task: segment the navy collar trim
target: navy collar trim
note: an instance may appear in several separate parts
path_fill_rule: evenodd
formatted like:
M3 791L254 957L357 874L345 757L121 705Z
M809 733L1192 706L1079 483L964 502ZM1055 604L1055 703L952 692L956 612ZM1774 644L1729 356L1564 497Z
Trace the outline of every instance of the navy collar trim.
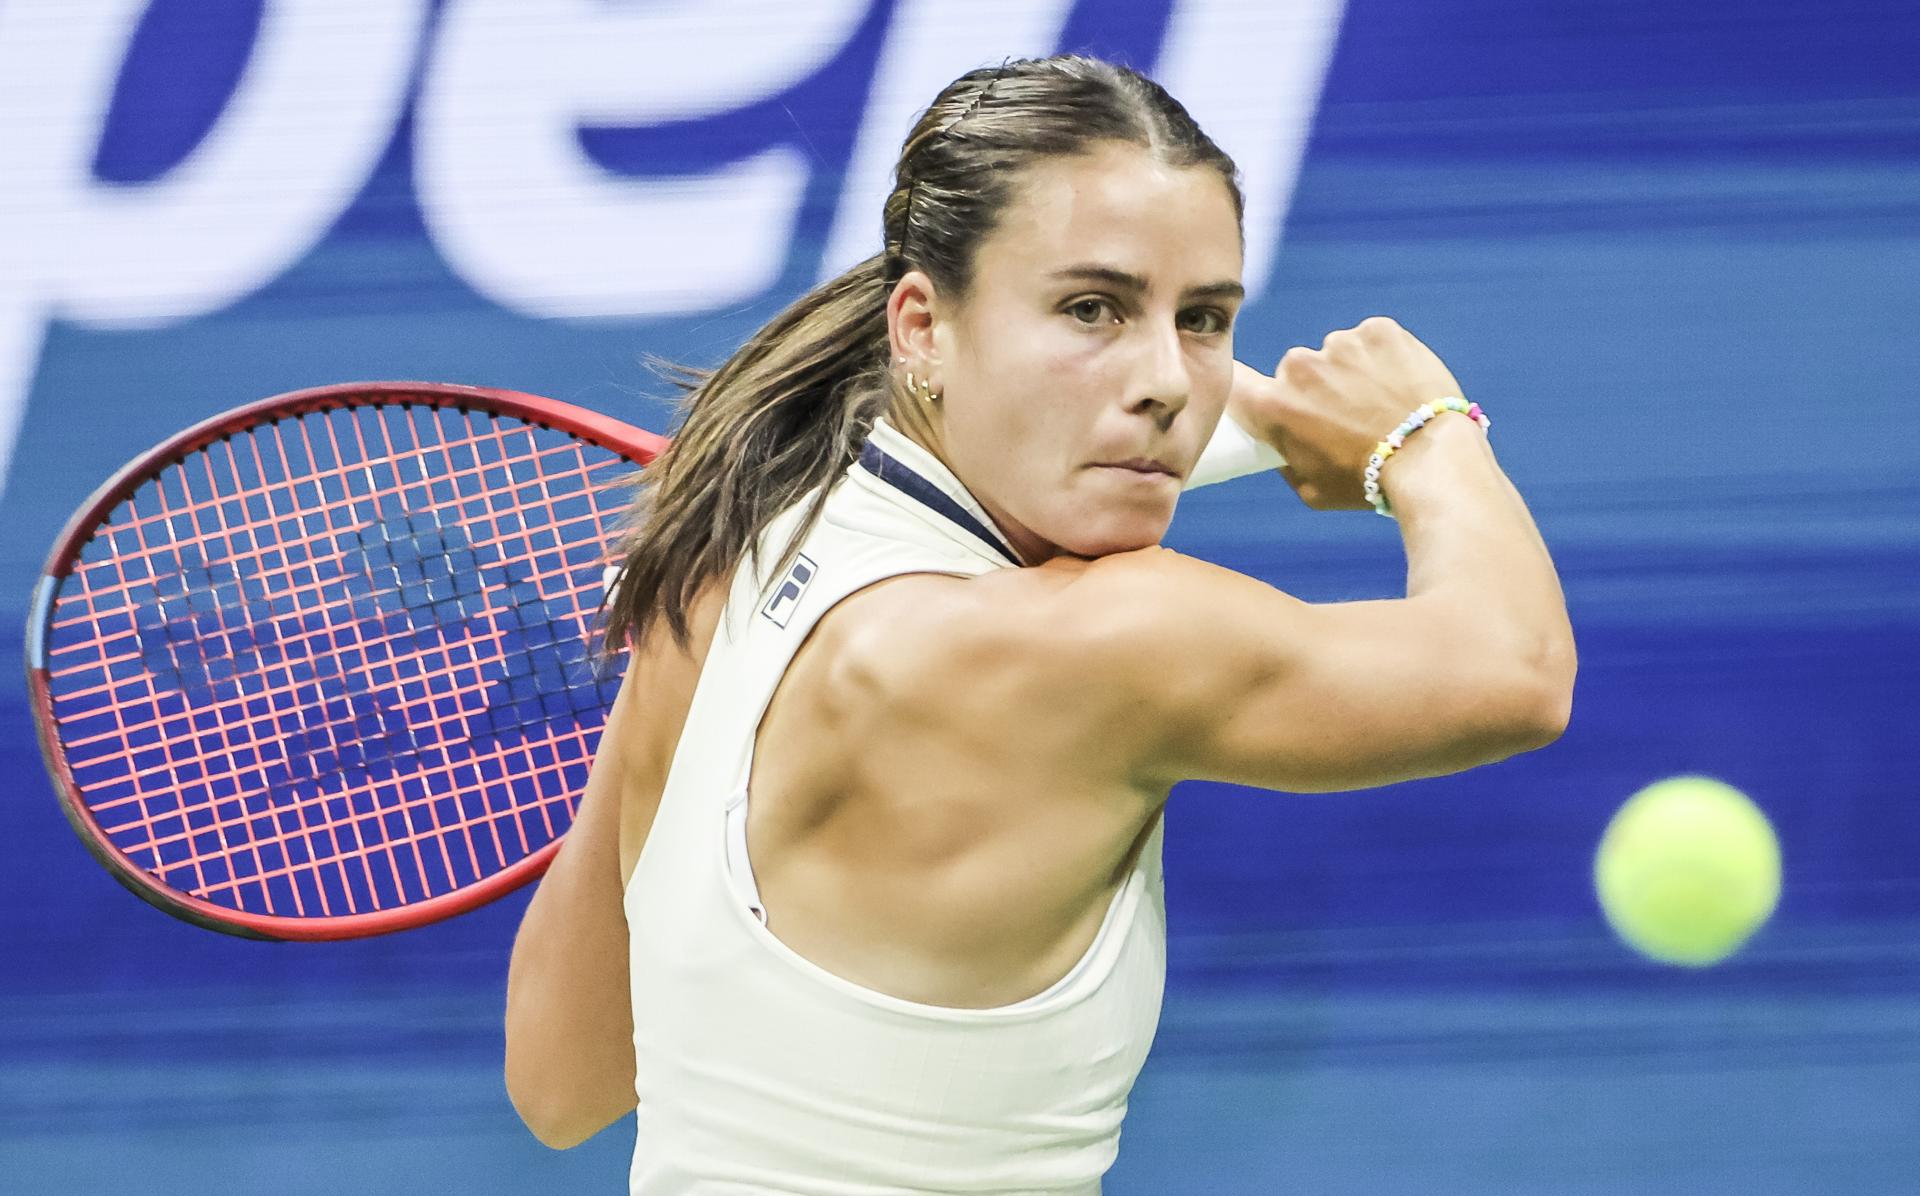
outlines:
M899 458L892 456L869 438L861 450L859 465L876 478L953 522L994 548L1011 564L1018 565L1018 558L999 533L987 526L937 486Z

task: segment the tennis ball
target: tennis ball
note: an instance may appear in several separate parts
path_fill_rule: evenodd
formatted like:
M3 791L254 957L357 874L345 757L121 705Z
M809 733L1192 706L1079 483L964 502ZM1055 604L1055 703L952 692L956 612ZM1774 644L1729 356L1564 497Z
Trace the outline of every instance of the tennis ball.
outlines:
M1717 963L1735 952L1771 915L1779 898L1781 879L1780 847L1768 820L1744 793L1724 783L1702 776L1681 776L1651 784L1627 800L1605 828L1594 862L1594 881L1600 905L1613 929L1629 946L1657 961L1696 967Z

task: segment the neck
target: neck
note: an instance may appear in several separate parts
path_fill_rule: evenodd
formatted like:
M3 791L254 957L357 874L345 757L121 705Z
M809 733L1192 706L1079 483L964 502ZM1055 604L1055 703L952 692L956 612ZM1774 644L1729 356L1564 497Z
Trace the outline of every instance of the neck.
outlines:
M965 486L966 481L955 467L946 449L944 435L939 423L918 403L884 413L893 427L936 458ZM1024 566L1037 564L1059 554L1060 550L1035 536L1009 517L987 496L976 491L969 485L968 490L1012 549L1019 563Z
M885 413L888 420L896 429L941 461L951 471L953 467L945 448L944 438L939 427L920 404L910 404L898 410L889 410Z

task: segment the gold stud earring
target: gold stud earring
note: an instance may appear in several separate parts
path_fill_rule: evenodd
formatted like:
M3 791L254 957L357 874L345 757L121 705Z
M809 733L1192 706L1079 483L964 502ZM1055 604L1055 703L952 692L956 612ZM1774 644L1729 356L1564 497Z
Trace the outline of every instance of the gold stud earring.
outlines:
M930 378L917 378L915 373L909 371L906 375L906 380L909 393L914 395L923 402L931 404L939 404L942 395L934 391Z

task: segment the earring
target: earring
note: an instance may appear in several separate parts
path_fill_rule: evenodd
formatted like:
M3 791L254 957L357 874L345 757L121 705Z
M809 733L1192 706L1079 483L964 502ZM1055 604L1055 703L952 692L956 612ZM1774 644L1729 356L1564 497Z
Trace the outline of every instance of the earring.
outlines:
M922 379L917 381L914 373L908 372L906 376L908 388L911 393L916 393L923 402L936 405L941 401L942 394L934 391L930 379Z

